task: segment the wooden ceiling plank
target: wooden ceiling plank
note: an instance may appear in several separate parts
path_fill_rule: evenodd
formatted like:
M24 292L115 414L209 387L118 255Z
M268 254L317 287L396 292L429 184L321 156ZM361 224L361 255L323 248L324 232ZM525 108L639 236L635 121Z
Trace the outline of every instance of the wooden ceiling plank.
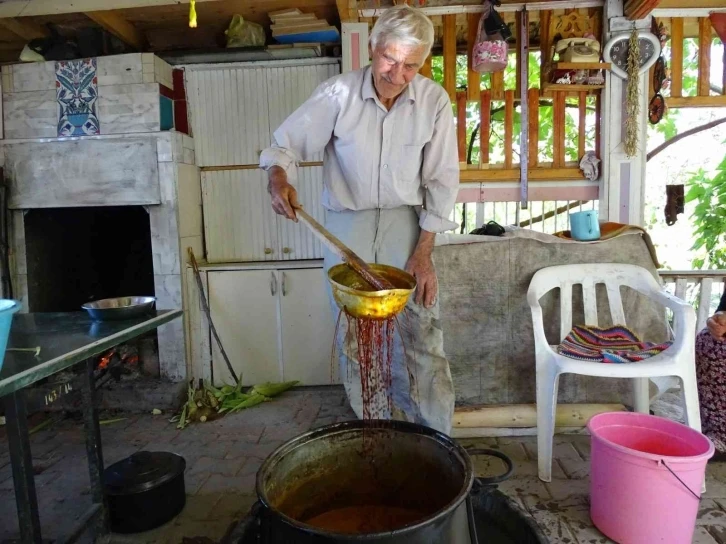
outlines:
M138 50L144 50L146 41L142 33L135 27L125 19L116 13L111 11L91 11L85 13L87 17L106 30L127 44Z
M344 22L358 22L359 18L356 0L336 0L337 8L341 23Z
M0 20L0 26L4 28L27 42L35 39L47 37L50 33L45 27L29 21L16 18L4 18Z

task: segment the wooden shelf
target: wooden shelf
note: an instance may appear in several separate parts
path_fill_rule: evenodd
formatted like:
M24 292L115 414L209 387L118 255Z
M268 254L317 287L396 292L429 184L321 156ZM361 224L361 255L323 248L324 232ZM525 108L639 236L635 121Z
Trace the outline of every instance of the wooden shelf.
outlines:
M571 92L593 91L597 91L603 89L606 85L592 85L570 84L563 84L545 83L543 91L546 92L552 91Z
M555 69L560 70L611 70L611 63L586 63L564 62L556 62L555 65Z

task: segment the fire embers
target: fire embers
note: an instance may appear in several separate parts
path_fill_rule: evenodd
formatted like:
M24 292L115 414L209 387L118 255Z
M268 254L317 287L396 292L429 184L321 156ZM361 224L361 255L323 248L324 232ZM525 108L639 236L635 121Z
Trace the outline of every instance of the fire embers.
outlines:
M137 378L140 374L138 350L133 344L123 344L110 350L98 358L95 372L95 376L98 386L112 379L116 381L128 380Z

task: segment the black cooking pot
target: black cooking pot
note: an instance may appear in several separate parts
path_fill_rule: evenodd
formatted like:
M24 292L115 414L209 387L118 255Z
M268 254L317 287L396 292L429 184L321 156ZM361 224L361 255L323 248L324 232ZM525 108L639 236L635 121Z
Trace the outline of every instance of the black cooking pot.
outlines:
M174 453L140 451L106 468L103 474L104 491L108 505L110 529L114 532L127 534L150 530L160 526L172 519L184 508L186 496L185 491L184 473L186 465L184 458Z
M363 541L379 544L476 544L476 529L468 522L471 505L468 499L474 478L470 457L466 451L451 438L428 427L400 421L352 421L322 427L299 436L284 444L267 458L257 473L256 491L261 505L259 512L262 541L271 544L347 543ZM507 474L484 483L500 482L512 472L511 460L496 450L476 450L505 459L508 467Z

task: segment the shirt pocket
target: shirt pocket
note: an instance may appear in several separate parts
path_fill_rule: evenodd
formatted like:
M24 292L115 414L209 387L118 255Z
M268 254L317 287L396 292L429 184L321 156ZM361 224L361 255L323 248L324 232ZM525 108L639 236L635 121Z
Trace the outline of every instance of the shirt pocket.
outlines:
M411 183L416 182L421 170L423 157L423 149L425 144L406 144L401 146L401 155L398 164L398 177L401 182L406 183Z

